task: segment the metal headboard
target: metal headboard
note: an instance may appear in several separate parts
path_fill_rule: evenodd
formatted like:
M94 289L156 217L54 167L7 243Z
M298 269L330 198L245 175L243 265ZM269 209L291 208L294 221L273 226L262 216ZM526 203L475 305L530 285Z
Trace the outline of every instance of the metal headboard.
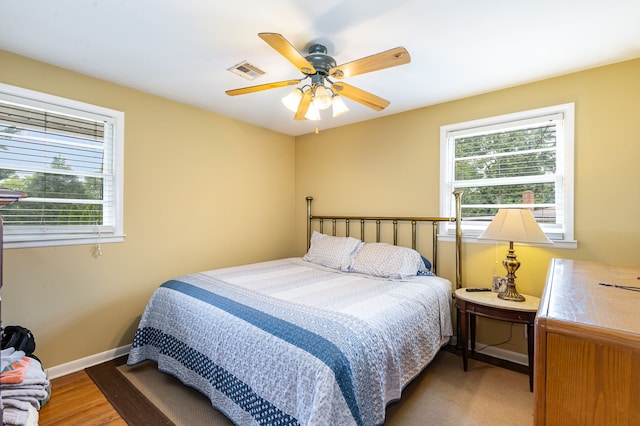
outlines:
M325 222L330 222L332 228L331 235L335 236L337 232L337 223L340 222L344 224L345 236L350 236L351 222L360 223L360 234L359 238L363 241L365 240L365 224L374 222L376 229L376 242L380 242L381 234L381 222L391 222L393 227L393 244L397 246L398 236L398 224L410 222L411 228L412 248L416 249L417 242L416 235L418 222L431 222L433 231L432 242L432 258L433 262L432 267L433 272L437 274L438 256L438 224L442 222L456 222L456 228L455 245L456 253L455 257L456 275L456 289L462 287L462 271L461 267L462 251L461 212L461 196L463 191L457 190L452 193L455 199L455 205L456 217L383 217L361 216L314 216L311 212L311 208L313 197L306 197L307 205L307 248L309 250L312 231L312 221L319 221L319 232L324 233L324 226Z

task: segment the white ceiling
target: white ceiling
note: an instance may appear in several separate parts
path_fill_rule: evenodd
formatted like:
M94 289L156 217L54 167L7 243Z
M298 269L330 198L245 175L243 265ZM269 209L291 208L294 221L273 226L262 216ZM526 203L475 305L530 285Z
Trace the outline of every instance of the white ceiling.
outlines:
M71 70L178 101L290 135L299 135L370 119L620 61L640 57L640 0L341 0L246 0L242 1L200 0L0 0L3 21L0 27L0 48ZM304 55L310 42L323 43L339 65L400 45L410 52L412 63L345 79L347 83L387 99L392 104L380 113L346 99L350 112L334 120L327 109L320 122L294 121L293 116L279 101L292 90L289 86L230 98L224 90L303 77L295 67L256 35L260 32L279 32ZM268 73L251 82L226 70L244 59Z

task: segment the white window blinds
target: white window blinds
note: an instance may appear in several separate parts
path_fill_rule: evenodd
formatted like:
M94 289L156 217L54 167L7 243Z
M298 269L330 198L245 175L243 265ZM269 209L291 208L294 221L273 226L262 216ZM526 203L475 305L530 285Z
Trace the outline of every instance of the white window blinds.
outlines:
M446 155L443 164L446 191L463 190L462 214L466 231L469 235L480 234L500 208L529 208L540 225L550 238L558 240L572 235L572 225L566 214L572 210L572 179L572 153L568 168L567 152L572 152L572 137L568 150L566 129L567 113L572 119L574 109L563 106L554 110L534 111L454 126L446 126L442 134ZM568 172L571 177L567 180Z
M121 195L120 163L116 159L115 152L118 145L116 129L123 117L121 113L102 115L86 109L76 109L0 92L0 187L27 192L26 198L2 211L9 239L15 241L46 241L67 240L62 244L82 243L82 239L93 239L121 234L121 213L118 209Z

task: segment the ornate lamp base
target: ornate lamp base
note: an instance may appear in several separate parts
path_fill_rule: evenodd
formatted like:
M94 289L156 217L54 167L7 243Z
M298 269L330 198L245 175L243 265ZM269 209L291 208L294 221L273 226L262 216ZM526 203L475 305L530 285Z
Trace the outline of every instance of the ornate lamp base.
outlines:
M508 286L506 291L498 294L498 298L505 300L520 302L521 302L525 301L525 297L518 293L514 286L512 287Z
M513 248L513 242L510 241L509 249L506 257L503 261L503 265L507 272L507 289L503 292L498 294L498 297L504 300L508 300L512 301L521 302L525 301L525 297L518 293L516 289L515 280L516 276L515 273L521 265L520 261L518 261Z

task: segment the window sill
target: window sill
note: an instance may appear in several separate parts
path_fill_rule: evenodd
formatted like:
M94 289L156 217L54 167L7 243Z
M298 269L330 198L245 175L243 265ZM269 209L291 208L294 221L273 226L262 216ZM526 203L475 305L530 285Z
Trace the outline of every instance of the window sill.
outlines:
M537 244L517 243L518 245L539 247L546 248L573 249L578 249L578 240L553 240L553 245L545 244ZM485 240L480 240L475 236L463 236L462 241L463 243L482 244L490 244L492 245L496 243L495 241ZM439 234L438 237L439 241L446 242L455 242L455 235L449 235ZM503 242L501 243L508 244L507 242Z
M29 248L80 245L105 244L112 243L120 243L124 241L126 235L121 235L102 235L99 237L92 235L88 236L70 235L60 235L48 238L44 237L27 239L14 236L10 237L6 235L3 245L4 249Z

